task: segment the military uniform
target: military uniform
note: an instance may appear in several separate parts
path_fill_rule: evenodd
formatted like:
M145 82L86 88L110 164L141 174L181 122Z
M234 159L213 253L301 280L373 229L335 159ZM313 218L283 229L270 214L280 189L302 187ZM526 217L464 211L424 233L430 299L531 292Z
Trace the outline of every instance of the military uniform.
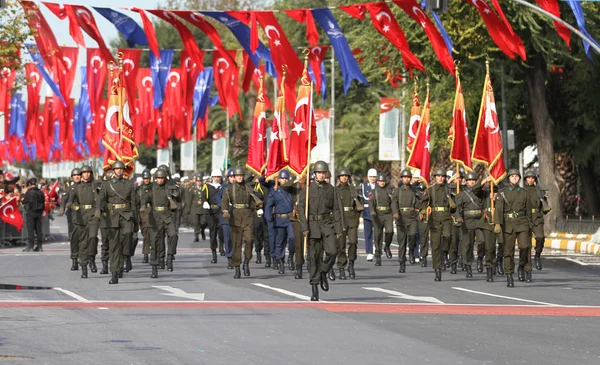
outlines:
M428 217L425 213L428 203L426 199L424 199L427 186L421 181L417 181L410 184L417 197L417 208L420 212L417 217L417 228L418 238L415 239L415 246L419 246L419 257L421 266L426 268L429 248L429 238ZM409 263L413 264L416 261L411 261L411 258L409 254ZM414 252L414 246L410 251Z
M484 242L483 233L480 228L480 222L483 215L483 208L484 192L480 183L476 183L473 187L464 186L458 195L456 201L458 216L458 220L461 224L463 238L462 253L463 263L467 272L467 277L472 277L472 266L474 259L473 251L476 236L478 236L478 242ZM451 261L452 271L456 274L456 262ZM467 175L468 179L472 177L477 178L472 172Z
M304 241L302 233L302 229L299 218L299 209L300 195L302 191L302 186L299 182L295 183L290 183L290 187L288 188L292 196L292 200L294 208L293 209L291 221L294 235L294 260L296 272L294 277L297 279L302 279L302 272L305 261L304 256Z
M495 223L501 221L502 212L499 208L498 199L497 197L495 201L494 212L492 213L491 201L489 196L488 191L484 191L483 209L484 213L479 221L478 228L483 232L485 247L485 263L487 271L487 282L493 282L493 270L497 265L498 260L496 256L496 239L497 235L501 235L500 226Z
M186 214L189 217L191 225L194 230L194 242L198 242L200 234L202 236L202 240L206 240L205 234L205 230L208 226L210 232L210 226L208 220L209 211L203 206L203 201L202 194L206 195L206 190L208 189L207 184L201 184L203 185L197 184L193 185L189 190L186 196L185 204Z
M224 253L223 245L221 244L218 236L221 222L221 206L218 204L221 203L220 198L223 193L223 187L219 184L207 183L209 184L203 184L199 202L194 199L194 204L199 206L201 205L205 210L209 230L210 246L213 257L212 262L217 264L217 248L219 248L220 252Z
M532 226L531 231L531 236L535 238L536 242L535 251L535 263L538 270L542 270L541 258L541 254L543 250L545 241L544 224L544 195L540 188L536 184L530 185L525 182L523 188L527 192L531 205L531 222ZM536 177L534 173L528 170L525 174L525 178L530 177Z
M69 201L74 212L74 223L80 236L76 237L79 241L79 263L82 268L82 278L87 278L87 266L90 258L94 258L97 252L98 238L98 232L100 221L100 217L95 217L94 213L96 206L97 194L96 183L91 179L87 181L81 180L69 194Z
M362 203L358 198L355 187L349 181L346 183L340 183L337 188L341 201L344 212L344 233L341 237L337 239L338 251L337 265L340 273L340 279L345 279L345 269L347 265L350 278L355 278L354 264L357 258L358 230L360 215L364 208ZM346 176L350 177L349 172Z
M268 232L268 228L266 218L264 215L259 216L255 210L253 218L253 235L255 250L257 256L256 260L256 264L262 264L262 252L264 248L265 256L270 258L270 253ZM267 185L259 181L254 184L253 193L257 198L265 203L271 191L267 187Z
M109 274L109 268L108 266L110 257L109 253L110 221L108 214L106 209L102 208L102 211L100 217L99 225L101 237L101 255L102 269L100 274ZM107 183L107 180L97 182L96 189L98 195L96 200L99 201L99 194L102 189L103 185ZM102 204L106 206L106 203Z
M65 185L65 192L60 203L59 216L60 216L66 213L68 228L68 232L70 247L70 257L72 260L72 264L71 271L78 271L79 243L79 237L82 232L73 232L78 228L74 226L73 222L76 208L72 203L70 205L70 196L78 183L72 180ZM71 173L71 177L78 176L82 173L79 168L74 168Z
M147 184L143 184L137 187L136 188L136 192L140 222L140 228L142 235L143 241L142 252L144 256L143 263L149 263L148 257L150 253L150 237L148 225L148 222L150 210L148 206L141 206L143 200L142 197L150 192L152 188L152 183Z
M415 246L415 237L417 232L418 208L418 201L417 196L410 185L405 185L401 183L394 191L392 199L392 208L393 216L396 222L397 230L398 253L401 273L405 272L407 244L412 258Z
M453 209L451 212L451 218L452 222L450 239L447 240L443 240L442 245L443 264L442 269L444 270L449 267L451 267L451 274L456 274L455 266L457 266L459 261L459 256L463 260L462 256L464 247L463 243L466 233L468 230L458 209ZM446 184L447 192L452 198L456 200L466 186L463 184L459 185L459 193L456 192L456 184Z
M291 220L294 210L293 194L281 186L276 189L271 189L268 194L265 206L265 210L264 214L267 220L271 222L275 231L275 261L274 265L278 266L280 275L285 273L285 253L286 247L293 246L295 238ZM289 254L293 257L293 252Z
M381 259L383 242L385 241L385 245L384 249L388 258L392 257L390 246L392 241L394 232L393 225L392 203L393 187L387 184L383 188L378 185L372 190L369 202L369 209L371 213L374 225L374 234L376 266L381 266ZM385 174L379 174L377 181L384 181L387 179ZM385 239L384 236L384 229L385 231Z

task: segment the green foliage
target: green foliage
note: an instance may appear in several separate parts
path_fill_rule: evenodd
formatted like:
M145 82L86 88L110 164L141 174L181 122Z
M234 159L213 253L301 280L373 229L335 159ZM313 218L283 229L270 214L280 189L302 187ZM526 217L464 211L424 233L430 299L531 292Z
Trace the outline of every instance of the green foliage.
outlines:
M26 84L26 80L22 72L24 65L21 61L22 50L21 47L32 35L28 25L26 16L17 0L8 0L5 7L0 9L0 70L7 68L18 74L13 89L16 90Z

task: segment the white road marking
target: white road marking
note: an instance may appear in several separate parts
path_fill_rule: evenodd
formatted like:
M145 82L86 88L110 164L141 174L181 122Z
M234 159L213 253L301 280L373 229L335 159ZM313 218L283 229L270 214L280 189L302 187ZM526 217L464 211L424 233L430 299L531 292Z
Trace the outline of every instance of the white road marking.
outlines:
M560 305L551 303L536 301L525 299L507 296L500 295L489 293L471 290L469 289L457 287L452 287L452 289L471 293L476 294L494 297L512 300L531 303L544 305L551 306L562 306Z
M89 303L90 301L75 293L71 291L57 287L53 288L53 289L64 293L65 294L75 299L80 302L82 302Z
M426 302L430 303L443 304L445 303L433 297L421 296L414 296L395 291L385 289L377 287L363 287L363 289L367 290L380 292L390 294L390 297L394 298L410 300Z
M273 287L260 283L251 283L254 285L263 288L273 290L280 293L300 299L306 301L310 301L310 297L300 294L295 293L284 289Z
M185 298L192 299L199 301L204 301L205 294L203 293L188 293L182 290L183 289L174 288L170 286L152 286L155 288L164 290L170 292L168 293L160 293L163 295L168 296Z
M96 309L104 310L108 310L108 308L106 307L99 307Z
M574 258L565 257L564 259L568 261L573 262L580 265L584 266L588 266L591 264L587 263L586 263Z

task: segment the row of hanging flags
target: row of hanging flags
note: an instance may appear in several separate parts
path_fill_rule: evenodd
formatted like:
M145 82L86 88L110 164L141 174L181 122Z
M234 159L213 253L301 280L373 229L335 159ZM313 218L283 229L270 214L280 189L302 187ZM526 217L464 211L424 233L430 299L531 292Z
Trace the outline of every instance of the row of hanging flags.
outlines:
M159 148L166 146L172 137L185 141L192 139L192 128L198 126L198 140L207 136L207 106L219 103L230 116L242 114L238 99L240 83L243 91L247 92L252 82L258 90L260 77L268 74L280 81L281 91L274 109L282 119L296 114L296 85L303 75L303 64L272 11L200 11L126 9L140 14L142 26L124 13L108 8L92 8L113 24L125 38L129 47L148 47L150 51L150 68L140 68L141 49L120 49L123 59L123 69L119 82L127 97L133 128L133 142L154 145L156 136ZM0 74L0 160L21 161L39 158L43 161L78 160L86 156L100 156L107 152L101 142L110 122L106 122L111 96L104 98L109 62L117 62L102 38L91 10L81 5L42 3L57 17L68 20L70 35L78 46L86 47L83 31L98 44L98 48L87 48L87 63L82 69L82 91L78 104L70 98L78 62L78 48L60 46L37 4L31 1L20 1L34 34L35 44L25 45L33 61L25 65L28 80L26 104L21 93L10 94L16 73L5 67ZM324 58L329 48L333 48L342 73L345 94L354 80L368 86L355 57L361 50L352 51L330 8L283 10L293 19L306 25L306 38L310 45L308 75L324 99L326 88ZM406 37L386 1L337 7L358 20L365 20L367 12L375 29L401 52L405 68L412 73L414 69L425 71L424 65L411 51ZM504 14L498 0L464 0L479 11L493 41L511 59L526 58L524 46ZM452 42L436 13L432 13L433 22L416 0L393 0L394 4L400 8L424 30L442 66L451 73L455 73L452 55ZM148 13L172 25L178 32L184 44L178 67L172 64L174 51L159 49L153 24ZM199 49L192 33L184 21L201 30L213 42L212 67L204 67L205 52ZM242 55L224 48L219 33L206 17L219 22L229 29L243 48ZM568 0L581 31L587 35L581 4L574 0ZM540 6L556 16L561 16L557 0L535 0ZM332 46L319 46L317 24L325 31ZM570 31L556 22L557 31L569 47ZM51 89L54 96L41 98L41 83L43 79ZM258 24L262 27L269 43L269 49L258 38ZM264 106L274 108L268 97L263 95ZM210 93L213 83L219 95L211 98ZM589 44L584 42L585 49L589 56Z

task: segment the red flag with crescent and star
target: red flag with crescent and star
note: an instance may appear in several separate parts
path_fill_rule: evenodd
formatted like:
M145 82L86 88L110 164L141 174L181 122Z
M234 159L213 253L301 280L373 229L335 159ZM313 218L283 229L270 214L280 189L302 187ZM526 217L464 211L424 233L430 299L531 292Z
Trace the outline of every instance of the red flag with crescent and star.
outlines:
M87 76L90 107L92 115L92 119L86 131L86 137L90 151L93 156L100 156L100 150L98 140L100 136L95 139L94 131L97 129L97 125L101 125L105 121L100 119L99 110L104 92L108 73L107 62L103 57L103 53L97 48L86 48L87 58Z
M307 171L309 161L308 158L309 147L311 151L315 147L317 143L316 122L313 110L312 95L312 84L309 79L306 62L298 91L298 95L296 103L293 124L293 128L291 131L290 142L289 167L296 175L301 176ZM311 135L309 140L309 129Z
M61 93L67 102L71 94L73 87L75 78L77 71L78 57L79 53L79 49L75 47L61 47L61 51L64 67L61 72L53 75L54 79L58 81Z
M123 54L123 79L124 79L127 92L128 100L132 101L136 100L136 85L137 73L139 68L142 51L141 49L118 49L118 53L119 52Z
M316 93L320 95L323 80L321 76L321 65L325 58L330 46L315 46L315 47L309 47L308 60L311 68L315 77Z
M409 153L412 151L413 147L418 131L421 119L421 113L419 100L418 95L418 91L416 82L415 80L415 84L410 118L408 130L407 144L406 148Z
M287 167L288 163L289 150L288 137L288 124L285 106L285 89L282 87L285 82L285 73L284 78L281 80L278 97L276 101L273 118L271 126L270 145L268 155L266 170L266 174L267 180L275 178L279 172Z
M476 134L475 136L472 155L472 160L482 163L488 166L490 173L496 184L502 180L506 174L506 170L503 157L503 149L498 119L492 85L488 69L486 74Z
M240 119L242 119L242 114L238 98L239 91L238 72L238 68L236 64L231 64L218 50L214 50L212 54L212 60L214 72L214 80L219 96L219 102L225 111L226 109L230 118L238 112ZM233 50L228 51L231 58L236 58L237 51Z
M285 10L285 13L290 17L296 21L300 23L306 24L306 38L311 46L317 46L319 41L319 35L314 18L310 9L299 9L295 10Z
M247 156L246 167L252 171L255 175L262 175L266 166L265 163L266 135L266 114L265 91L262 78L261 77L256 105L254 111Z
M153 145L156 128L154 119L153 98L154 94L153 81L151 76L151 72L149 68L141 68L137 73L136 87L139 97L139 112L137 124L141 125L139 130L143 131L140 136L135 136L149 146Z
M407 162L407 166L414 169L419 169L421 172L421 176L428 184L430 180L430 107L429 90L428 88L419 126L411 153Z
M451 145L450 159L454 162L460 164L467 171L472 171L471 152L468 137L468 131L465 106L461 83L458 71L456 73L456 91L453 115L448 135L448 139Z
M55 70L63 65L55 65L55 53L61 61L62 59L62 55L60 55L60 48L56 39L50 27L37 4L31 1L19 1L25 11L27 20L40 54L45 63L47 64L50 70Z
M0 217L2 221L15 227L17 231L21 231L24 224L22 216L18 208L17 201L17 197L12 197L12 198L3 203L0 207Z
M28 101L27 106L26 129L25 135L28 143L34 143L36 139L38 128L38 116L40 108L40 98L42 83L43 82L42 77L37 67L34 63L25 63L25 69L27 82L27 95Z

